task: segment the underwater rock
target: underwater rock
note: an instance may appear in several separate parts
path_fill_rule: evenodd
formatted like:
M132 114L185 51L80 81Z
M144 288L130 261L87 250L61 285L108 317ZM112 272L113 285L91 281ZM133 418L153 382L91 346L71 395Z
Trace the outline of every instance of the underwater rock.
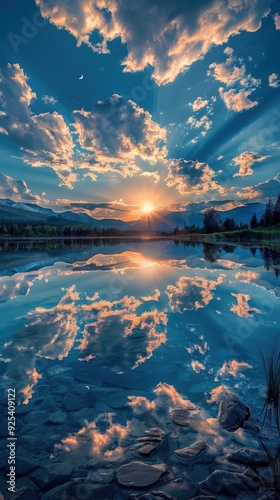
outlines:
M63 484L62 484L53 488L49 491L43 495L41 500L60 500L63 498L67 498L67 496L68 488L72 486L72 482L68 482ZM31 500L32 496L30 499Z
M36 483L39 488L45 489L49 489L69 481L73 468L69 462L61 462L59 463L51 463L41 468L34 471L30 476L32 480Z
M165 434L166 433L159 428L151 428L145 431L146 436L141 437L138 439L141 444L139 450L138 448L138 453L141 455L145 456L149 456L161 446L163 438Z
M216 498L212 496L204 495L198 495L200 496L193 497L193 499L191 500L216 500Z
M216 470L210 474L206 480L199 483L199 486L204 489L206 489L214 493L223 493L232 496L238 495L240 493L248 493L253 491L257 491L260 489L253 480L247 476L241 473L236 473L230 472L223 470Z
M45 425L60 425L65 423L67 418L67 414L66 413L61 411L62 410L58 410L47 418L44 422Z
M190 446L175 450L175 455L181 459L185 461L188 461L193 460L197 458L208 449L208 446L206 442L202 439L197 441L191 445Z
M231 462L248 466L257 466L259 467L264 466L264 467L269 465L270 461L266 453L262 451L256 449L248 448L242 448L226 455L227 460Z
M218 416L218 422L221 427L229 432L233 432L240 428L243 424L251 415L250 409L241 401L237 397L233 395L229 395L222 400L220 404Z
M173 497L167 494L162 491L153 491L148 493L142 494L132 494L129 496L129 500L173 500Z
M138 461L134 461L123 465L116 470L116 478L118 482L121 486L140 488L150 486L158 482L161 477L167 472L167 466L164 464L150 464Z
M181 408L177 409L175 409L171 411L170 417L171 421L175 423L176 425L185 426L189 426L190 424L189 419L190 413L188 410Z

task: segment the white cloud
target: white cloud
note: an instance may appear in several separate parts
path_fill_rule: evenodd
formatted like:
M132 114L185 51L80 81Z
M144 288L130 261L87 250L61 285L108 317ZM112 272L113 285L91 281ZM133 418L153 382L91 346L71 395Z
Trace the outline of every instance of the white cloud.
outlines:
M206 99L203 100L202 97L199 97L193 102L192 107L192 108L194 112L199 110L203 108L207 105L209 101Z
M224 101L228 109L239 112L250 109L258 105L258 101L254 101L250 100L248 96L250 96L253 90L245 90L235 91L232 89L226 91L220 86L219 91L220 95Z
M46 104L50 104L55 105L53 104L57 103L57 99L56 99L52 96L47 95L43 95L42 98L42 99L45 103Z
M233 177L241 176L245 176L252 175L253 173L252 165L257 162L261 162L265 160L269 156L262 156L257 153L251 152L247 152L247 151L242 153L238 156L234 158L233 159L233 160L235 164L240 166L240 168L238 172L233 175Z
M169 165L168 168L169 173L166 179L166 183L168 187L174 186L182 194L194 193L201 194L208 192L210 190L218 190L220 194L225 194L223 189L214 179L215 172L210 168L208 164L190 160L180 159L178 160L172 160Z
M268 80L269 83L268 83L270 87L277 88L280 86L279 75L275 73L273 73L269 75Z
M49 0L35 0L43 17L47 17L55 26L68 30L77 40L78 45L85 43L97 52L104 53L109 52L108 42L117 38L127 45L127 56L122 63L125 71L132 72L142 70L149 65L154 67L154 78L159 85L171 82L182 72L208 52L213 45L220 45L226 42L232 35L236 35L243 31L254 32L260 29L262 18L269 14L271 0L232 0L226 3L222 0L188 3L181 0L165 1L160 3L156 0L136 0L132 3L121 0L71 0L71 2L49 2ZM95 30L99 32L102 40L93 46L90 40L90 36Z
M23 160L35 167L48 166L52 168L62 180L69 188L76 177L72 172L73 163L72 156L74 145L70 132L62 116L56 112L50 113L45 113L37 115L33 114L29 107L32 101L36 96L27 82L27 77L21 67L17 64L8 64L0 73L0 101L3 107L3 112L0 116L0 131L6 133L12 141L18 145L23 152Z
M140 172L144 175L148 175L156 181L159 175L155 172L148 172L144 173L137 163L137 158L154 164L158 161L164 160L167 154L166 143L166 130L153 121L149 113L130 100L126 101L120 96L115 94L104 102L100 101L95 105L92 111L74 110L75 127L81 146L93 154L96 164L88 165L93 173L110 171L117 172L125 176L130 176Z
M276 30L280 30L280 14L278 13L277 12L274 16L274 19Z
M212 125L212 121L209 119L207 115L203 115L200 119L198 119L192 116L188 118L187 123L188 124L192 127L190 128L203 128L203 129L205 132L209 130L210 129Z
M238 112L248 109L250 109L258 104L258 101L250 101L249 96L258 88L262 80L254 78L251 74L246 74L246 67L242 58L236 58L233 53L233 50L228 47L224 51L228 56L225 62L217 63L215 62L209 65L208 75L212 75L215 80L219 81L231 89L227 90L223 87L218 88L220 96L224 101L228 109Z
M39 201L40 197L36 195L32 195L31 191L28 187L25 181L19 179L15 179L9 176L0 173L0 198L10 198L15 201L19 201L23 200L28 201Z

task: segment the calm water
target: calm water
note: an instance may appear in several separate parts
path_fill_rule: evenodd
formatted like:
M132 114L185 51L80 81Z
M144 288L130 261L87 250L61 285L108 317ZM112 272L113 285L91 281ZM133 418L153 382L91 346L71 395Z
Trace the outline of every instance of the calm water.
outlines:
M195 483L206 478L225 453L241 445L258 446L254 438L242 430L230 435L217 426L218 403L226 393L233 392L252 409L254 418L258 418L264 399L264 375L256 345L257 340L267 353L279 331L280 258L276 251L202 245L185 245L179 241L147 241L70 242L2 243L0 247L0 316L1 320L0 369L3 386L15 388L17 401L17 453L19 457L30 457L38 466L53 461L70 461L77 478L82 469L85 478L89 460L96 485L109 483L110 492L93 498L128 498L130 493L117 486L113 473L120 465L131 460L143 460L137 452L137 441L151 427L160 427L166 434L165 445L143 461L166 464L172 476L166 482L178 479L175 499L182 499L179 484L190 478ZM211 457L188 468L174 460L174 450L192 443L201 437L207 439ZM191 429L180 428L170 421L170 410L178 408L196 408ZM63 412L64 423L44 423L58 410ZM0 429L2 437L7 435L5 418ZM0 402L4 405L6 396L3 389ZM28 472L33 484L41 484ZM19 487L26 478L24 474L18 481ZM34 497L41 498L41 487ZM2 451L7 446L3 438Z

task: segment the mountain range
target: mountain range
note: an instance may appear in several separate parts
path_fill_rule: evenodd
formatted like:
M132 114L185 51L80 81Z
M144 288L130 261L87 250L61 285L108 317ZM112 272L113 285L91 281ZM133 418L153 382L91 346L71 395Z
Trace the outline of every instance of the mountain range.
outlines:
M197 203L191 203L186 211L164 211L155 210L152 215L144 215L141 219L128 222L118 219L96 219L84 213L72 212L73 211L56 212L49 208L44 208L35 204L31 203L16 202L10 199L0 199L0 223L24 223L34 225L41 225L45 224L58 226L75 225L83 225L95 227L114 227L123 230L138 230L171 231L177 226L181 227L194 225L202 227L203 221L203 211L213 204ZM261 203L257 202L255 203L250 203L219 212L223 222L226 218L234 218L237 224L244 223L248 223L255 212L259 220L266 206Z

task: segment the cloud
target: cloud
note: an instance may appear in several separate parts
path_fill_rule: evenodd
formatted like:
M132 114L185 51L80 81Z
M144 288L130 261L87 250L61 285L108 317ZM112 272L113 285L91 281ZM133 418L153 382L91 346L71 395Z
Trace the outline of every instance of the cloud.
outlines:
M207 105L209 101L206 99L204 100L200 97L198 97L192 104L192 108L194 112L195 112L203 108Z
M154 350L158 348L161 344L166 342L166 330L167 318L166 314L155 309L152 311L146 311L137 314L136 310L143 302L132 296L126 296L121 299L110 302L110 301L99 300L95 295L93 298L87 297L88 303L83 306L84 313L90 312L91 322L86 324L80 344L80 360L88 360L94 358L102 360L102 364L108 366L114 371L119 372L125 369L132 369L144 362L152 356ZM154 297L146 297L146 301L155 301ZM113 338L112 331L114 332Z
M235 279L240 279L240 281L246 283L251 283L254 279L254 281L258 278L259 274L255 272L251 271L247 271L243 270L244 271L238 271L235 275Z
M5 346L2 353L4 358L10 359L7 372L5 378L8 382L17 388L18 400L24 400L26 404L32 397L33 387L42 376L38 374L35 368L35 364L37 356L55 360L61 360L66 357L73 346L78 329L76 321L77 312L76 309L76 303L79 297L73 285L64 294L56 306L49 308L37 308L26 316L27 320L25 327L16 332L9 343Z
M33 114L29 106L36 95L28 84L28 79L23 70L18 64L8 64L4 69L0 71L0 101L3 107L3 111L0 115L0 132L5 133L14 143L18 145L23 152L23 160L35 167L48 166L52 168L64 183L70 187L77 177L72 172L73 163L72 158L72 154L74 146L70 132L62 116L56 112L50 113L49 112L37 115Z
M201 194L208 192L210 190L218 190L220 194L225 194L223 188L213 179L215 174L214 170L211 169L208 164L190 160L180 159L171 161L168 167L169 172L166 181L168 187L174 186L182 194L194 193Z
M278 88L280 86L279 75L275 73L273 73L269 75L268 79L269 83L268 83L270 87L274 88Z
M245 90L235 91L232 89L225 91L221 86L219 89L219 93L221 97L224 101L228 109L234 111L239 112L250 109L258 105L258 101L254 101L250 100L248 96L250 96L253 90Z
M200 362L196 360L192 360L191 365L193 369L196 373L200 373L202 371L200 370L205 370L205 366Z
M81 147L93 153L96 164L89 166L93 172L98 171L110 171L119 173L126 177L143 171L137 163L137 158L154 164L167 156L167 150L165 145L166 139L166 130L153 121L149 113L130 100L126 101L121 96L114 94L104 102L100 101L95 105L92 111L74 110L75 127ZM157 175L153 173L143 175Z
M206 307L213 297L211 293L216 287L223 282L224 275L220 275L216 280L209 280L201 276L191 277L181 277L178 281L175 286L169 284L166 289L166 293L169 299L169 305L173 312L178 312L182 313L187 310L197 309Z
M276 30L280 30L280 14L278 13L277 12L274 16L274 19Z
M246 67L242 58L236 58L233 53L233 51L229 46L223 51L228 56L225 62L217 63L215 62L210 65L207 74L212 75L215 80L219 81L228 87L232 87L228 90L222 87L219 88L219 94L224 101L228 109L238 112L248 109L250 109L258 104L258 101L253 101L248 98L257 88L261 84L261 80L255 78L250 74L246 74Z
M209 130L210 129L212 125L212 121L209 119L207 115L203 115L200 119L198 119L192 116L188 118L187 123L188 124L192 127L190 128L203 128L205 132Z
M234 359L232 360L224 363L222 367L218 372L220 376L229 374L233 376L234 377L241 376L239 377L244 377L244 374L240 373L241 370L246 369L252 369L252 366L246 362L240 362Z
M243 198L244 201L254 199L260 195L260 191L251 186L248 187L242 188L238 191L237 190L236 194L239 198Z
M56 99L52 96L47 95L43 95L42 97L42 101L43 100L45 104L51 104L53 105L58 102L57 99Z
M240 166L240 168L238 172L233 175L233 177L241 176L245 176L252 175L253 173L252 165L257 162L261 162L265 160L269 156L262 156L257 153L251 152L247 152L247 151L242 153L238 156L234 158L233 159L233 160L235 164Z
M10 198L14 201L23 201L21 200L30 201L39 201L40 197L37 195L32 195L31 190L27 186L26 182L20 179L15 179L4 174L0 173L0 198Z
M49 0L36 0L42 16L48 18L56 27L66 29L76 38L78 46L84 43L91 47L95 52L108 53L108 42L118 38L127 46L127 56L122 62L125 71L130 72L141 71L150 64L154 69L153 77L159 85L171 82L180 74L209 51L212 46L226 43L231 36L239 34L243 31L254 32L260 29L262 18L269 14L271 0L235 0L230 2L207 0L200 2L184 2L180 0L166 1L160 3L156 0L135 0L133 4L122 0L73 0L69 2L49 2ZM101 40L94 45L90 39L91 35L95 30L99 33Z
M246 294L238 293L237 294L231 293L232 296L236 297L237 301L237 305L233 305L230 310L234 312L236 314L241 317L247 317L251 315L253 313L260 313L260 311L259 310L255 308L249 307L248 303L250 299L250 296Z

